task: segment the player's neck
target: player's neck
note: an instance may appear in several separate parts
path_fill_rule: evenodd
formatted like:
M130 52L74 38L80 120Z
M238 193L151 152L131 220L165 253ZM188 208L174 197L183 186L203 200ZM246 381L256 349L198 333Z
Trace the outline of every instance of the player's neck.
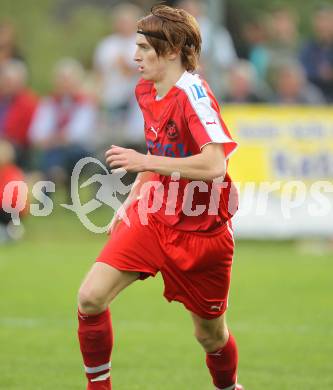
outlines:
M157 95L162 98L163 97L167 94L169 90L173 87L183 74L186 70L182 67L178 67L176 68L172 68L166 72L164 76L161 80L157 81L154 82L155 87L157 92Z

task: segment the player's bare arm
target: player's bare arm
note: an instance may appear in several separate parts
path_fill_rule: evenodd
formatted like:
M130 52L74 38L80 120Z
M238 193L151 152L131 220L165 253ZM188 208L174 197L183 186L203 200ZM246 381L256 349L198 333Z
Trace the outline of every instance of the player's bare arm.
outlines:
M173 172L179 172L181 177L193 180L197 180L210 181L218 177L224 176L226 171L226 163L223 150L219 144L212 143L203 147L201 153L193 156L182 158L178 158L150 155L146 155L139 153L132 149L128 149L117 146L112 146L106 153L106 161L112 169L121 168L131 172L152 172L167 176L171 176Z

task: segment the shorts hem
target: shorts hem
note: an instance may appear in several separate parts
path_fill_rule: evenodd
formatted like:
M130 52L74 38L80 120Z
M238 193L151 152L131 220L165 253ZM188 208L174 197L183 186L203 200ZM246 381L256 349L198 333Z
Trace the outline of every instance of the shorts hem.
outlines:
M196 308L192 307L185 302L179 298L175 297L171 297L165 294L164 293L164 298L169 302L171 303L173 301L181 303L187 310L197 315L202 318L209 320L211 320L219 317L222 315L227 311L227 307L222 311L217 312L213 314L201 311L200 309L197 310Z
M157 272L146 269L139 268L133 267L128 267L122 266L118 264L114 264L109 261L110 260L96 259L96 262L100 262L108 265L120 271L131 272L136 272L140 274L138 278L138 279L143 280L149 277L155 277L157 273Z

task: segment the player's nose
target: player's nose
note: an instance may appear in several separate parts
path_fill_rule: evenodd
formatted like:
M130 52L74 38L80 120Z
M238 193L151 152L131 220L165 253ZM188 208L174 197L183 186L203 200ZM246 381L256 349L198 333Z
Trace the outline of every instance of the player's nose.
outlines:
M134 57L133 58L135 62L139 62L143 60L142 59L140 55L139 56L139 52L138 49L137 49L134 54Z

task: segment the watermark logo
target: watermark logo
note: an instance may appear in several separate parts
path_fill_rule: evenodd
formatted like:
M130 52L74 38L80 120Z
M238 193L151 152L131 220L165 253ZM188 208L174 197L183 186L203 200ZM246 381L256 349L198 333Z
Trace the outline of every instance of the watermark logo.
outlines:
M302 213L302 219L308 223L309 218L331 218L333 209L333 183L327 180L315 181L307 185L301 181L277 181L256 183L252 182L238 183L231 184L222 177L216 179L210 184L204 181L191 180L182 182L180 172L174 172L164 186L164 181L154 180L143 182L136 181L137 189L131 184L124 184L123 179L126 173L125 169L110 173L107 167L96 158L87 157L78 161L72 173L70 191L71 203L60 205L75 214L85 228L94 233L99 234L108 232L109 223L104 226L98 226L92 221L91 214L103 206L110 208L120 220L130 226L130 220L119 196L125 197L133 190L136 194L138 215L142 225L147 225L149 221L149 215L160 212L164 214L166 218L181 213L187 217L199 217L205 213L209 216L218 215L222 211L234 215L238 207L238 190L240 190L240 206L237 212L238 217L250 216L256 219L268 215L273 210L278 211L278 215L284 222L298 216ZM10 215L14 225L20 225L22 213L30 211L33 216L46 217L52 213L54 206L54 201L49 195L56 192L56 184L49 181L39 181L32 186L30 198L39 201L28 206L29 189L26 183L22 181L10 181L4 188L0 206L3 211ZM93 198L83 203L82 190L91 186ZM87 166L94 167L93 172L102 172L93 174L87 179Z
M76 214L83 226L92 232L97 233L103 233L107 231L108 225L100 227L96 225L89 219L88 215L92 212L98 209L104 205L111 207L116 212L120 215L122 220L128 225L130 224L126 211L122 206L121 202L118 198L119 193L124 196L128 194L131 190L132 185L125 185L121 179L126 175L126 170L117 170L117 173L110 173L106 167L97 159L90 157L82 158L75 166L71 178L71 197L72 203L71 205L63 204L60 206L72 211ZM83 183L80 186L79 182L83 169L89 164L95 164L102 168L105 174L95 174ZM84 204L81 203L80 193L79 189L81 189L94 184L100 184L100 188L96 192L95 198L90 200Z

